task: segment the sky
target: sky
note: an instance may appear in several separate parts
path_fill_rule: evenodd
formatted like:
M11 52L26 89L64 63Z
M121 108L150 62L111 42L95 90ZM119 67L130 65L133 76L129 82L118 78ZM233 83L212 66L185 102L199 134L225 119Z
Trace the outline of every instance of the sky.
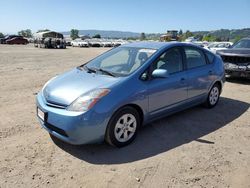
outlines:
M31 29L33 33L38 30L47 28L51 30L60 31L68 31L73 28L81 30L89 29L126 31L152 33L163 33L170 29L197 31L217 30L218 29L229 29L250 28L250 0L160 0L39 0L2 0L0 4L0 32L7 34L13 34L23 29Z

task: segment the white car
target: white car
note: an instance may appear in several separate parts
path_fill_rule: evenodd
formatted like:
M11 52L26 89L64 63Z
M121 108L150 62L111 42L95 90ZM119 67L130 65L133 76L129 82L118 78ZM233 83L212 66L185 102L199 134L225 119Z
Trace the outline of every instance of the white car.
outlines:
M215 53L219 50L224 50L232 46L234 44L230 42L215 42L217 43L213 43L207 46L206 48L212 52Z
M111 41L109 40L104 40L106 39L102 40L101 41L101 46L104 47L112 47L113 46Z
M118 40L116 40L112 41L114 47L120 46L121 45L129 43L128 42L124 40L120 39Z
M81 39L76 39L72 41L71 42L71 46L74 47L89 47L89 43Z
M100 39L89 39L87 40L90 46L93 47L102 47L102 43L101 43Z

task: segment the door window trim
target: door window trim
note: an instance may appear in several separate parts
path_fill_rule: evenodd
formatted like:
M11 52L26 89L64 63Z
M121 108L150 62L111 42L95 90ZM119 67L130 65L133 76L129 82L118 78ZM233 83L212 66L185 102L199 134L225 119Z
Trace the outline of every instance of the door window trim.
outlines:
M163 54L168 52L170 50L177 48L179 51L181 55L182 65L182 70L177 72L171 73L169 74L170 76L175 74L180 73L186 70L186 66L184 56L184 52L182 46L176 46L169 48L164 51L158 55L158 56L145 70L140 76L139 79L143 80L144 81L150 80L154 79L152 77L152 73L154 69L153 70L153 65L158 62L160 58ZM142 79L142 75L147 72L148 76L149 77L145 80Z
M203 50L195 47L189 46L185 46L181 47L183 48L184 57L186 66L186 70L191 70L207 66L209 64L210 64L208 61L207 57ZM205 64L203 65L198 66L190 68L188 68L188 64L186 55L185 48L190 48L195 50L203 54L205 60Z

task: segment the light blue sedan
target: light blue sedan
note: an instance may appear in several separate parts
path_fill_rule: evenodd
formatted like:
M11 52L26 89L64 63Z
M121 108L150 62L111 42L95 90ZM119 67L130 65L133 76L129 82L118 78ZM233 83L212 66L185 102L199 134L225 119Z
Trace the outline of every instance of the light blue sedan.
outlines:
M208 108L212 108L218 103L224 82L225 78L223 63L220 57L212 53L205 49L189 44L174 42L169 43L147 42L140 42L123 45L113 49L78 67L63 74L53 78L47 82L37 96L37 116L42 126L52 135L68 143L75 144L83 144L105 141L114 146L121 147L131 143L135 138L140 127L154 120L191 107L201 104L205 104Z

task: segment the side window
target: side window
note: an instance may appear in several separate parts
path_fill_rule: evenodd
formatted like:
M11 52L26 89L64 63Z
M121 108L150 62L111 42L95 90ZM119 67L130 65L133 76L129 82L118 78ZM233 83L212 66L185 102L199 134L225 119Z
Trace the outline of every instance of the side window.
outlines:
M185 47L184 49L186 57L187 64L187 68L189 69L202 66L205 65L206 65L206 60L204 54L201 50L190 47Z
M182 71L183 70L182 55L180 50L178 49L180 48L173 48L169 50L162 54L155 64L154 67L156 69L163 69L167 70L169 74L171 74Z
M209 63L212 64L214 60L214 55L212 53L208 52L206 52L206 55Z

